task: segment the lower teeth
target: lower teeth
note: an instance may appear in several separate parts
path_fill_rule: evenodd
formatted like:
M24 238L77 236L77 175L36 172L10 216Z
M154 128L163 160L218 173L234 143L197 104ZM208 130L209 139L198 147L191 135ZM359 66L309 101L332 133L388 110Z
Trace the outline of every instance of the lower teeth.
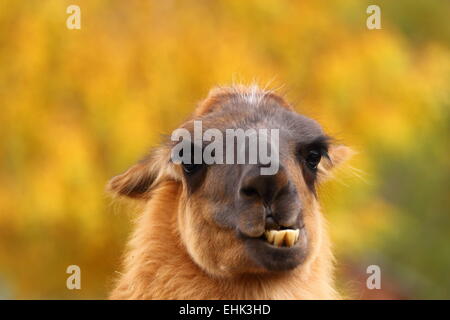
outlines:
M299 229L289 229L285 230L269 230L265 232L265 236L268 242L278 247L286 246L287 247L291 247L298 241L299 235Z

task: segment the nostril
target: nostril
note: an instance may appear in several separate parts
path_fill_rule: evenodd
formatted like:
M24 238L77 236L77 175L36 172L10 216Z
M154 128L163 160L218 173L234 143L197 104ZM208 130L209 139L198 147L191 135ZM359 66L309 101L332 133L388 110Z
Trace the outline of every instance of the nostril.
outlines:
M255 197L259 195L258 191L255 188L251 187L244 187L246 188L241 188L241 190L240 190L242 194L248 197Z

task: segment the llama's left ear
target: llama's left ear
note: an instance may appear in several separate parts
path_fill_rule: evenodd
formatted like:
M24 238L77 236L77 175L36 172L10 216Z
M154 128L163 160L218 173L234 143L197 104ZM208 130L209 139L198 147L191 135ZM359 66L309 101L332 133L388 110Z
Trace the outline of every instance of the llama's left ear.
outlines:
M323 157L318 167L318 173L319 182L326 180L331 176L331 171L335 168L342 165L344 163L354 155L355 151L349 147L344 145L336 145L332 144L328 150L328 157Z
M138 199L149 199L151 195L151 190L161 181L171 175L167 173L170 171L167 158L167 153L164 148L152 150L151 154L128 169L128 170L121 174L112 178L107 185L107 191L115 195Z

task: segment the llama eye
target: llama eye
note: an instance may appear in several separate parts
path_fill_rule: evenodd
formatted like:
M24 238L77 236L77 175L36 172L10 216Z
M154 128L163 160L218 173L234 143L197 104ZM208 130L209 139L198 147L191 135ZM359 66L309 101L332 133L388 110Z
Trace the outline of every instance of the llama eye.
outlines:
M314 171L317 170L317 167L321 159L321 152L317 150L310 150L306 158L306 163L309 168Z
M199 170L202 166L202 164L195 164L191 163L193 164L182 164L184 172L186 172L188 174L192 174Z

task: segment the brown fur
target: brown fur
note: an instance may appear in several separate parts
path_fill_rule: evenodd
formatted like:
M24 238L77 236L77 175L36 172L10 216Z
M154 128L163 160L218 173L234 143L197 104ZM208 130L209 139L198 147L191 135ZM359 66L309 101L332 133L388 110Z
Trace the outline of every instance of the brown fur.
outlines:
M306 186L302 174L294 160L288 160L285 165L304 203L303 221L308 232L309 248L307 259L292 271L269 272L260 268L249 260L242 242L238 240L233 232L217 224L211 215L217 203L197 194L189 195L180 167L169 163L170 146L162 146L150 156L131 168L123 174L112 179L109 185L109 190L117 194L145 200L145 208L136 223L135 230L129 242L124 263L124 270L110 296L111 299L333 299L339 297L333 286L333 259L325 221L315 196ZM194 116L201 116L213 112L229 99L235 98L237 94L245 93L245 87L226 89L216 89L195 112ZM331 146L329 151L330 159L321 161L319 168L319 177L322 181L331 168L344 160L349 153L348 148L341 146ZM271 99L281 106L291 111L291 108L282 98L270 93L265 93L265 99ZM212 189L206 184L203 189Z

